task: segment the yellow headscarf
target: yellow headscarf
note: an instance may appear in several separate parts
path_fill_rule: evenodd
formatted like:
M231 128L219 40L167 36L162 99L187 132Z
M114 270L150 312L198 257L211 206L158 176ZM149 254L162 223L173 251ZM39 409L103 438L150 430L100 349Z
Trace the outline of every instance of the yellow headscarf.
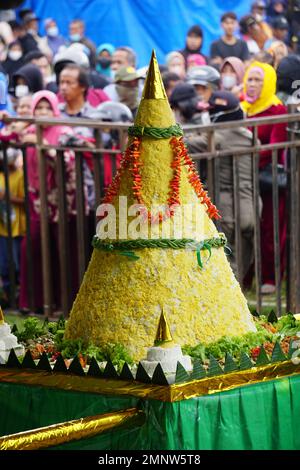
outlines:
M267 109L273 105L277 105L282 103L276 95L276 86L277 78L276 73L274 69L271 65L264 63L254 61L249 67L246 72L243 80L244 86L244 91L246 94L246 85L250 71L255 67L259 67L264 72L264 76L263 87L261 93L259 97L254 103L250 103L244 100L241 104L242 109L246 112L247 116L253 116L262 112Z

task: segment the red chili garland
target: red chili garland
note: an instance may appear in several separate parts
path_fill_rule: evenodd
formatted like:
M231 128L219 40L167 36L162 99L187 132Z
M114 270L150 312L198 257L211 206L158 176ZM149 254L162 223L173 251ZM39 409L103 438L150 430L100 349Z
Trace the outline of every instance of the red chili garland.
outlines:
M196 169L194 163L188 154L187 149L184 144L182 137L180 138L173 137L170 142L175 154L179 157L180 161L183 159L184 163L188 168L188 179L195 191L202 204L205 204L207 207L207 211L210 218L220 219L220 215L218 210L214 204L213 204L208 196L208 193L204 189Z
M169 195L167 202L169 209L166 210L165 214L161 214L154 216L151 211L147 211L147 218L153 222L161 222L174 215L173 205L180 205L180 185L181 169L182 163L187 166L188 172L188 179L195 191L202 204L207 205L207 212L210 218L219 219L220 215L217 208L211 201L204 189L196 170L194 162L189 156L182 137L180 138L173 137L170 141L174 153L174 157L170 167L173 169L173 176L169 184L170 188ZM142 179L140 169L142 165L140 158L140 150L141 138L135 136L126 150L120 167L113 181L107 190L102 203L112 203L114 197L119 194L121 179L125 169L128 167L133 179L133 194L139 204L145 206L144 200L142 194Z

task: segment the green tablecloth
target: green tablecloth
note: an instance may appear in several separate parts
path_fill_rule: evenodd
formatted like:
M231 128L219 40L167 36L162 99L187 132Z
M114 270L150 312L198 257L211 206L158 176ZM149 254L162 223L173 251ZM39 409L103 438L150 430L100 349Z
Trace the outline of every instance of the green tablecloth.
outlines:
M143 426L122 427L95 437L62 445L54 449L80 449L115 450L134 449L143 450L178 449L182 450L265 449L300 449L300 374L286 378L237 388L233 390L171 403L154 400L144 400L128 396L111 396L16 384L0 383L0 436L83 417L134 407L142 408L146 415L146 422Z

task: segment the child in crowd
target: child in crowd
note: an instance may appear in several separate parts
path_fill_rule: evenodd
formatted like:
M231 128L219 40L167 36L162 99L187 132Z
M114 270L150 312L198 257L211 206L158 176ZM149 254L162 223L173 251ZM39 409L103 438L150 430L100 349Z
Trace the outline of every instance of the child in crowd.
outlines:
M22 237L25 233L24 187L23 171L16 167L16 161L18 157L18 150L11 148L7 148L7 165L9 188L9 195L11 204L9 213L11 230L13 253L13 259L17 283L18 283L20 262L20 250ZM2 281L2 286L4 297L8 300L10 287L9 278L9 264L13 260L9 260L8 237L8 212L5 198L7 189L5 182L4 164L3 151L0 154L0 163L1 167L0 172L0 274Z

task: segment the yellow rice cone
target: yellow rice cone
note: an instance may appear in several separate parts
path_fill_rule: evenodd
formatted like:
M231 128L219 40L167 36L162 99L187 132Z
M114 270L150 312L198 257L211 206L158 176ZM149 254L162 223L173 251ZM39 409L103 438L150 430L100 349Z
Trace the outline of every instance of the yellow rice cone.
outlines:
M66 331L66 338L82 338L98 345L108 343L122 343L137 361L145 356L146 348L153 344L162 308L167 316L174 343L194 345L200 342L206 343L217 340L223 335L234 336L256 330L245 299L222 248L213 248L209 260L207 251L203 252L204 265L202 269L197 265L196 251L152 248L146 248L135 251L139 258L136 262L115 252L109 253L95 249L70 315ZM170 145L170 138L162 139L143 137L141 147L143 198L149 210L152 204L166 204L173 172L170 166L173 159L173 151ZM161 79L155 55L152 56L142 98L135 122L137 126L165 128L175 124L174 117L169 105ZM180 184L180 196L181 206L189 204L193 212L183 214L184 229L183 236L173 238L189 238L199 241L218 236L218 231L206 213L206 206L200 202L188 179L188 170L183 165ZM132 178L128 170L125 170L120 186L120 196L128 196L128 206L134 203ZM119 232L119 204L117 196L113 202L117 215L117 229L115 239L123 239ZM160 228L171 227L171 239L176 222L175 217L160 224ZM132 222L128 216L128 223Z

